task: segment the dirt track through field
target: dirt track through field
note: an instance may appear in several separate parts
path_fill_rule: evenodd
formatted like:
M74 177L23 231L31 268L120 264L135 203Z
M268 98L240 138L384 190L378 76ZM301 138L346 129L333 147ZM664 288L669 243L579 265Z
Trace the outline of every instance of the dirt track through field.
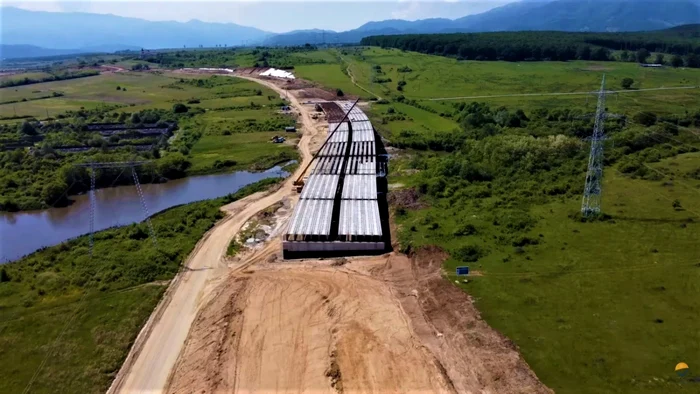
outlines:
M230 268L223 258L231 239L249 219L258 212L290 196L293 182L299 174L294 174L277 190L271 193L257 193L223 208L229 214L206 234L189 257L182 272L177 275L164 297L137 338L129 354L110 389L110 393L162 392L172 368L175 363L196 315L212 284L224 277ZM290 94L291 104L299 111L303 134L298 146L299 152L302 159L297 173L301 171L311 159L311 147L319 143L313 139L319 136L317 125L313 123L308 111ZM267 86L283 95L283 90L273 83L242 76Z

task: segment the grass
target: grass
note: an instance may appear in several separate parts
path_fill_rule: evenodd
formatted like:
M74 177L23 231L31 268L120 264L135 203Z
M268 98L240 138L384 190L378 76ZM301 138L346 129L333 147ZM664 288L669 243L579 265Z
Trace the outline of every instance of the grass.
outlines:
M180 78L177 74L133 73L110 73L92 77L18 87L16 92L11 88L2 89L3 94L12 89L10 96L40 97L52 91L60 91L66 95L61 97L0 105L0 115L29 115L43 117L60 114L72 109L104 108L104 112L115 114L124 112L131 113L149 109L171 110L175 102L186 102L189 107L204 109L194 116L180 120L176 137L171 142L171 151L179 150L182 143L190 144L181 151L192 165L186 175L195 175L238 170L262 170L297 157L294 147L287 144L277 145L269 142L272 135L284 133L284 127L294 125L297 121L292 117L278 112L281 101L275 92L256 83L237 78L222 76L202 79ZM49 179L55 179L61 166L75 160L78 154L69 154L64 158L24 158L24 165L32 161L43 163L42 168L22 166L10 163L0 155L0 166L7 170L0 177L0 184L16 184L20 187L4 187L0 204L13 207L7 209L37 209L42 207L42 191ZM27 185L27 179L38 180L37 175L48 176L44 181ZM117 159L113 152L102 156L101 160ZM116 109L106 108L104 103L122 105ZM32 176L23 176L25 171ZM65 131L60 137L67 137ZM203 135L201 142L196 140Z
M158 238L158 249L154 250L144 223L106 230L95 234L95 259L88 256L88 238L84 236L41 251L1 267L10 280L0 282L0 359L0 392L15 393L23 391L47 355L47 362L40 370L30 392L43 393L63 392L78 393L94 393L106 391L127 354L139 331L162 295L168 280L173 278L181 263L203 235L222 215L218 207L269 187L280 180L275 178L252 184L227 197L180 206L155 215L152 219ZM67 331L54 343L64 326Z
M597 90L603 73L606 74L609 88L619 89L622 78L630 77L636 80L634 88L648 88L692 85L700 87L700 75L697 70L667 68L660 70L643 68L633 63L576 61L568 62L492 62L464 61L397 50L372 48L362 51L361 56L348 56L352 71L359 83L367 87L371 87L372 65L381 65L383 78L392 78L392 83L383 84L385 91L396 92L396 83L401 80L407 81L403 93L406 97L421 99L428 98L527 93L566 92L583 92ZM404 65L412 68L411 72L401 73L396 70ZM380 84L374 84L373 91L381 92Z
M170 108L176 102L185 102L191 99L214 99L221 98L224 105L226 98L253 96L259 103L262 99L256 96L256 90L261 90L263 99L267 101L267 96L279 97L273 91L253 82L227 77L219 77L230 83L207 89L190 84L179 83L180 78L177 74L146 72L124 72L122 73L107 73L96 76L70 80L50 82L0 89L4 101L27 99L45 96L54 92L61 92L65 96L43 100L0 105L0 117L17 116L31 116L39 118L46 118L47 114L52 117L69 110L98 108L104 104L114 104L132 107L129 111L151 108ZM123 89L117 91L118 86ZM213 104L209 108L216 108Z
M211 172L219 161L221 167L227 162L236 162L227 166L233 169L254 169L258 170L268 168L275 164L292 160L298 157L295 148L288 144L277 144L270 142L272 136L282 134L278 132L261 132L257 133L247 133L217 136L206 135L200 138L191 151L192 163L191 174Z
M153 222L158 236L159 250L155 251L144 224L106 230L95 235L95 260L88 256L87 237L81 237L67 243L46 249L3 267L11 278L10 282L0 283L0 302L3 312L0 335L0 353L4 355L0 362L0 392L21 392L48 352L49 357L32 388L32 392L104 392L109 385L140 329L165 289L158 281L171 279L184 259L207 229L220 217L216 205L209 201L171 209L154 217ZM55 347L53 342L73 314L77 314ZM155 282L153 286L133 287ZM79 301L85 293L84 303Z
M452 120L424 110L406 104L394 102L390 104L373 104L369 113L374 126L379 131L381 135L390 140L395 136L405 130L410 130L425 133L432 133L442 131L449 131L458 128L458 124ZM393 120L392 116L398 116L406 118ZM388 113L389 108L393 108L395 112L391 114Z
M45 72L27 72L23 73L14 74L6 75L0 75L0 82L5 81L16 81L21 80L25 78L32 80L40 79L50 77L52 74Z
M369 96L368 93L359 88L353 84L348 76L343 73L341 65L337 64L314 64L312 65L304 65L296 66L294 72L296 76L316 82L327 88L334 89L341 89L344 93L364 97Z
M55 91L63 93L63 97L36 102L18 103L14 105L9 104L0 106L0 116L11 116L15 114L22 116L26 115L41 118L46 118L46 108L50 117L69 110L78 110L82 107L89 108L96 108L103 104L136 105L168 103L172 106L173 101L183 101L197 95L202 95L206 93L206 89L191 87L181 90L162 88L176 79L153 73L113 73L79 79L51 82L8 88L0 89L4 100L13 100L49 94ZM116 86L127 89L117 91Z
M542 178L522 179L507 185L497 179L491 182L470 182L457 178L455 184L448 182L437 193L446 197L424 196L424 209L396 211L397 233L402 246L440 245L453 255L445 264L445 273L454 283L456 266L467 265L478 274L459 286L473 296L486 322L513 340L540 379L557 392L566 393L696 393L699 384L680 380L673 371L677 362L700 364L700 341L696 329L700 324L700 199L700 153L687 153L644 165L653 169L647 179L631 178L606 165L603 189L603 208L612 220L583 223L575 218L580 209L585 167L551 168ZM427 97L474 96L554 91L571 92L597 89L603 72L608 75L608 89L618 89L620 79L630 75L643 88L699 84L697 70L647 70L629 63L551 62L533 63L469 62L412 53L374 48L345 56L359 82L381 96L395 100L400 93L416 102L372 104L369 113L376 127L389 141L408 130L424 136L457 128L455 103L487 102L493 110L502 104L512 111L523 108L528 115L535 109L579 109L583 112L595 112L595 96L587 96L485 98L450 101L427 101ZM697 109L700 90L625 93L608 97L607 106L611 112L632 115L640 111L680 115ZM417 187L426 180L421 173L450 164L448 158L464 156L466 150L451 153L400 151L393 155L389 183ZM501 147L493 146L490 152L481 152L472 145L469 155L481 156L484 163L498 163ZM566 183L568 192L552 197L542 195L550 178ZM379 64L391 83L370 83L374 64ZM407 84L403 92L396 91L396 82L405 74ZM699 148L685 129L677 137ZM410 66L411 73L397 73L397 67ZM440 161L423 161L421 157L446 158ZM523 220L523 228L506 228ZM520 170L506 165L504 172ZM562 124L560 133L565 134L568 124ZM510 131L527 135L529 130Z
M687 176L700 166L700 155L692 153L665 160L652 166L662 170L673 169L676 173L657 181L626 178L612 168L606 168L603 201L604 211L613 217L610 221L583 223L569 217L580 209L580 197L562 197L550 203L525 207L537 224L519 235L532 239L536 245L517 247L499 241L503 225L495 227L493 218L508 212L507 206L489 209L491 197L463 200L455 204L440 200L430 203L430 207L398 216L399 238L414 245L439 245L452 252L465 245L474 245L487 253L476 262L466 263L451 257L444 265L450 281L458 280L454 275L455 266L467 265L482 275L471 277L470 283L459 285L474 297L485 321L517 343L526 360L541 380L558 393L605 393L620 392L653 393L666 392L697 393L697 384L680 382L674 372L675 364L682 361L694 365L700 363L700 346L696 328L700 325L700 246L697 241L700 234L700 182ZM403 166L399 164L389 182L411 184L414 177L401 170ZM465 223L471 224L476 230L474 235L456 236L454 231ZM673 200L680 200L683 209L673 209Z
M507 97L479 98L450 101L427 101L433 98L444 98L558 92L562 93L598 91L602 74L606 74L608 90L621 90L620 84L623 78L629 77L635 80L634 89L687 86L700 86L700 74L697 70L665 68L660 70L643 68L634 63L577 61L567 62L491 62L465 61L391 49L372 48L349 50L341 57L345 63L341 66L337 61L333 64L299 65L295 71L298 76L318 82L326 87L340 88L345 92L369 98L369 94L354 85L342 70L348 65L358 84L386 99L402 95L407 98L419 100L421 104L434 108L439 112L452 112L452 103L479 101L495 106L501 105L528 110L539 108L567 108L576 107L594 109L595 97L586 95L537 97ZM693 108L700 98L700 89L625 93L610 97L608 103L611 111L626 111L651 110L661 113L672 113ZM319 55L331 62L334 51L318 51ZM377 83L372 81L373 77L392 80L391 82ZM401 92L397 90L397 83L403 80L406 84ZM399 72L398 68L410 67L411 72ZM373 69L376 64L381 66L380 73Z

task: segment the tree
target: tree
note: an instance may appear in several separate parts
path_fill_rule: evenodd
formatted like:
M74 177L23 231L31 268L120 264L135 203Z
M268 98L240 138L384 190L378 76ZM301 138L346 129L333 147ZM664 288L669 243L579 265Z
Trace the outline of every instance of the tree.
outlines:
M591 58L593 59L591 60L602 61L606 61L610 60L610 53L608 49L601 47L595 50L592 54Z
M33 125L29 122L25 121L26 122L23 122L20 128L20 132L25 135L29 136L33 136L38 134L37 131Z
M664 64L664 55L660 53L655 55L655 64Z
M157 169L159 174L166 178L173 179L184 177L186 174L186 170L190 167L191 163L180 153L172 153L160 159L157 163Z
M674 55L671 59L671 66L675 68L682 67L684 63L684 62L681 56L677 55Z
M656 114L649 112L644 111L638 113L633 116L633 121L640 124L648 127L653 125L657 123L657 118Z
M42 191L41 196L43 201L48 205L52 206L57 204L67 199L66 198L64 193L67 187L67 185L62 181L56 180L45 185Z
M185 105L181 103L177 103L173 105L173 113L184 113L188 112L188 107Z
M2 267L1 269L0 267L0 283L5 282L9 282L11 278L10 277L5 268L6 267Z
M629 53L627 50L625 50L621 52L619 56L620 56L620 61L625 62L627 62L629 59L630 54Z
M344 96L344 92L340 89L338 88L336 91L337 98L338 97L342 97Z
M118 85L116 88L117 91L120 91L121 89L120 85L119 87Z
M644 48L640 48L636 53L636 58L638 63L646 63L647 58L651 55L650 54L648 50Z
M138 113L133 113L130 118L130 122L135 125L137 125L141 123L141 118Z
M700 68L700 55L692 54L688 54L685 59L685 63L686 67L691 68Z
M624 78L621 82L621 86L625 89L630 89L632 86L634 82L635 81L631 78Z
M592 52L590 47L586 45L587 46L582 46L578 48L577 53L577 58L580 60L590 60L591 58Z

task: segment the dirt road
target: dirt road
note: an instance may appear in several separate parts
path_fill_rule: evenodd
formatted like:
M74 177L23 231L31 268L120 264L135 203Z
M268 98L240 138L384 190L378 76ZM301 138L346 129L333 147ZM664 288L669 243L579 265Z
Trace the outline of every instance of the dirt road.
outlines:
M176 276L164 297L142 330L110 389L109 393L153 393L162 392L172 368L176 361L195 317L212 286L226 276L230 268L223 258L231 239L250 218L258 212L292 195L292 182L300 174L294 174L277 190L268 194L257 193L223 208L229 214L206 234L189 257L182 272ZM301 161L298 172L302 170L311 159L311 147L319 144L315 137L319 137L319 128L317 123L313 122L308 112L296 99L290 95L290 103L299 111L303 134L298 145ZM284 91L272 82L243 77L258 82L275 90L282 95Z
M510 341L493 330L483 322L467 295L447 282L440 274L442 252L418 253L413 260L397 255L356 259L342 267L319 261L269 264L260 262L243 272L235 272L223 283L196 319L184 350L176 366L167 389L168 393L312 392L317 393L370 392L547 393L548 389L538 381Z

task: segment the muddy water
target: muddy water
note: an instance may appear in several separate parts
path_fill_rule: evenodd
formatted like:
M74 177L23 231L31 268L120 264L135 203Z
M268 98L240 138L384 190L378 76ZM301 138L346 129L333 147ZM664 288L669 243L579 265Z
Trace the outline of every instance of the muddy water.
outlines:
M89 232L90 203L87 195L70 197L75 202L68 207L17 213L0 213L0 264L12 261L46 246L54 245ZM152 184L142 185L146 206L151 214L155 213L174 206L207 199L217 198L236 191L245 186L263 179L287 175L279 166L259 173L241 172L226 174L190 177L161 184ZM134 185L96 190L95 231L138 222L144 220L144 213Z

